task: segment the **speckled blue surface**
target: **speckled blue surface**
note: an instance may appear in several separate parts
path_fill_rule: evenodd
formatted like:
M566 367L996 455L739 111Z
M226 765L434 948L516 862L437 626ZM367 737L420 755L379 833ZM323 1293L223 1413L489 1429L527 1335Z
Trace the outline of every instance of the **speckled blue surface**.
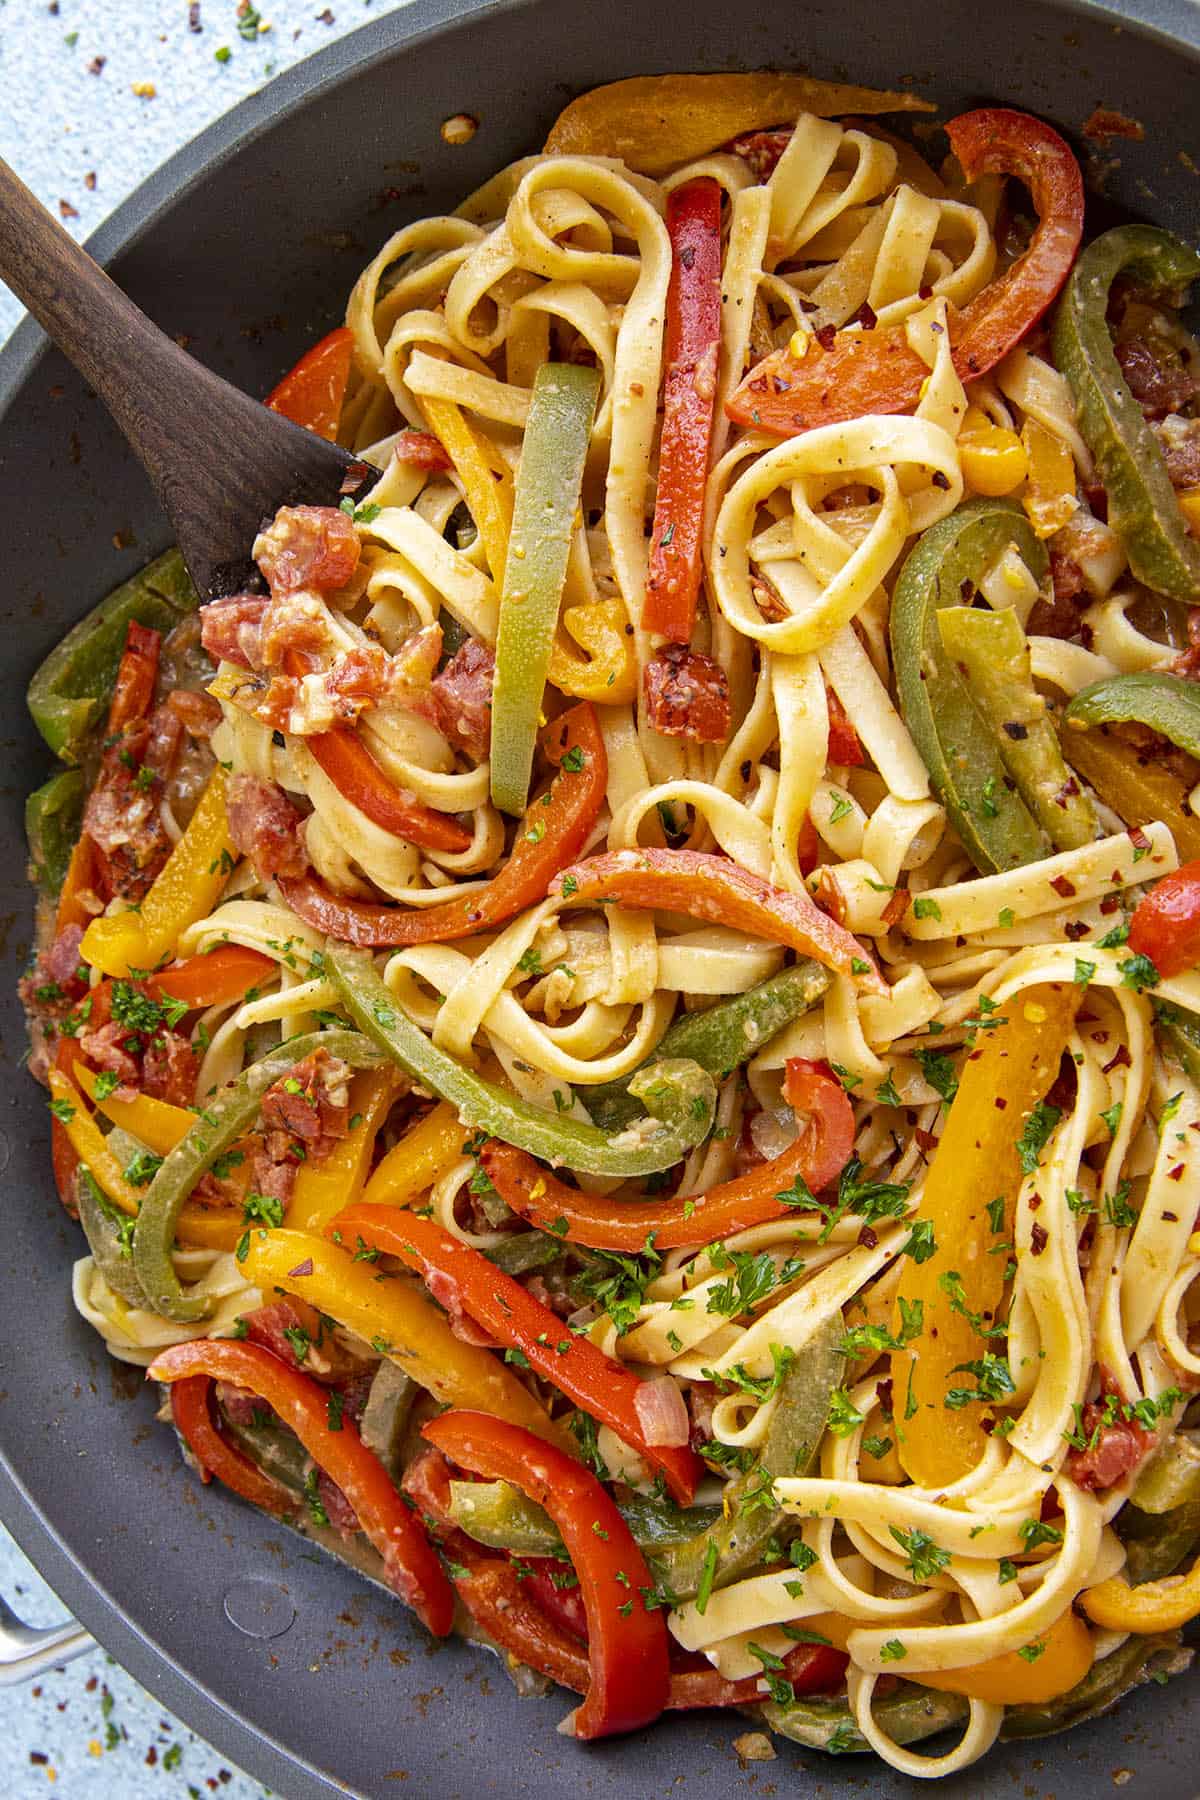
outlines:
M124 0L0 0L0 153L78 238L85 239L146 175L217 116L291 65L377 14L395 9L398 0L261 0L261 28L239 30L238 0ZM234 1769L170 1715L99 1649L32 1685L0 1690L0 1795L5 1800L37 1800L49 1794L67 1800L209 1800L261 1800L264 1789ZM4 1531L0 1528L0 1593L31 1623L45 1625L63 1619L63 1609ZM0 341L21 317L18 304L0 283Z

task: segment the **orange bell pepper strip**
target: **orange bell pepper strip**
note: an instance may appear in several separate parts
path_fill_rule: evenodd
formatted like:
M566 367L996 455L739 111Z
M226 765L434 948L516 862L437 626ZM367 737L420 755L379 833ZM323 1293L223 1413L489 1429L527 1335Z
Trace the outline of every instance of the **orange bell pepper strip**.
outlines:
M396 1257L436 1286L442 1304L456 1303L503 1344L521 1351L536 1372L634 1447L652 1467L661 1470L673 1495L682 1504L690 1503L702 1469L697 1457L687 1446L649 1445L638 1412L637 1399L642 1382L589 1341L566 1331L560 1319L521 1284L433 1220L402 1209L358 1203L339 1216L335 1227L344 1242L356 1242L360 1235L369 1245Z
M721 327L721 188L714 178L700 177L670 191L665 218L672 248L672 265L667 301L662 424L657 492L650 547L648 578L642 617L643 629L684 645L691 639L701 576L702 531Z
M669 1694L668 1634L662 1610L645 1604L654 1581L627 1524L599 1480L581 1464L511 1424L472 1410L447 1413L423 1427L423 1435L458 1466L486 1478L507 1480L548 1511L558 1527L580 1585L587 1623L589 1681L584 1700L573 1716L570 1729L576 1738L587 1740L633 1730L653 1721L665 1708Z
M453 1107L448 1102L441 1102L410 1129L382 1158L367 1181L362 1198L369 1204L403 1205L422 1194L463 1154L464 1130Z
M548 894L576 907L616 901L627 906L676 912L720 924L795 950L852 979L866 992L885 993L886 988L875 966L858 940L817 907L805 889L794 892L778 888L721 855L683 850L642 848L602 853L563 870L549 885Z
M331 442L336 438L352 360L353 336L349 328L341 327L332 331L314 345L278 383L265 402L269 408Z
M380 1462L363 1444L350 1416L342 1416L333 1429L324 1388L259 1345L237 1341L197 1340L169 1347L148 1367L147 1378L168 1383L199 1375L235 1384L262 1398L297 1436L314 1462L342 1490L357 1516L361 1528L384 1560L384 1578L415 1611L433 1635L445 1636L453 1626L454 1594L437 1556L415 1514L405 1504Z
M359 1072L351 1085L350 1114L354 1127L319 1160L308 1159L301 1165L287 1212L288 1225L297 1230L318 1233L346 1206L361 1196L374 1150L376 1136L396 1097L397 1084L395 1067Z
M977 1403L948 1407L947 1391L965 1384L957 1369L979 1359L990 1346L975 1321L994 1327L1003 1301L1005 1255L988 1252L1012 1241L1015 1204L1025 1170L1019 1141L1034 1110L1056 1078L1083 989L1062 984L1043 984L1014 994L968 1056L924 1185L917 1221L932 1233L934 1249L922 1262L906 1259L898 1291L894 1330L900 1333L904 1312L919 1309L924 1329L910 1345L891 1354L897 1448L904 1471L919 1485L942 1488L972 1470L986 1449L985 1408ZM1003 1200L1003 1217L993 1231L987 1207ZM962 1285L949 1293L952 1275Z
M55 919L55 934L61 933L66 927L73 925L87 926L95 915L94 910L84 902L86 894L100 895L101 875L97 851L92 839L86 833L82 833L73 848L57 903Z
M364 947L385 947L451 941L499 925L542 898L551 877L578 853L603 805L607 786L607 757L595 713L590 703L581 703L556 719L543 734L544 748L559 768L547 792L531 802L504 867L482 892L422 910L356 901L333 895L316 880L282 878L279 883L287 904L306 922L326 935Z
M162 638L159 632L132 619L128 626L124 650L118 668L108 718L107 735L111 736L145 717L150 709L157 681Z
M225 774L219 767L210 777L189 824L138 909L94 919L85 932L81 945L82 957L107 975L125 978L132 966L151 970L176 943L182 931L211 910L226 883L235 853L225 807Z
M1038 321L1054 301L1072 267L1082 236L1084 205L1082 175L1072 151L1056 130L1030 115L1004 108L988 108L962 114L947 125L947 135L969 182L989 173L1019 178L1030 190L1039 221L1024 255L991 282L962 310L947 317L955 368L966 383L987 373ZM908 343L904 322L883 329L839 331L828 350L815 340L808 342L802 361L786 350L773 352L750 371L725 408L735 422L788 436L813 427L876 413L895 413L915 408L929 369Z
M273 976L278 966L273 959L246 946L229 943L155 972L147 981L147 989L156 1000L169 999L186 1003L189 1012L244 1000L248 991Z
M214 1382L208 1375L194 1375L175 1381L170 1388L172 1416L176 1428L191 1450L199 1466L201 1481L207 1484L214 1476L238 1495L263 1510L281 1516L295 1511L297 1503L295 1496L263 1473L253 1461L223 1435L215 1421L212 1409Z
M569 1450L575 1442L564 1426L551 1418L541 1403L492 1351L458 1337L446 1315L409 1278L381 1278L376 1253L348 1241L341 1244L284 1227L251 1231L242 1266L245 1277L266 1292L280 1288L305 1300L348 1331L377 1348L444 1406L478 1407Z
M802 1189L818 1192L837 1179L854 1146L853 1108L841 1084L818 1065L795 1058L789 1065L788 1098L809 1118L796 1143L778 1157L698 1196L618 1201L569 1187L525 1152L492 1139L482 1149L480 1163L503 1199L515 1213L541 1229L593 1248L637 1254L652 1236L656 1250L709 1242L786 1215L796 1201L781 1198L800 1181Z
M1095 1656L1092 1635L1083 1619L1068 1608L1053 1624L1023 1649L1003 1653L971 1667L935 1672L923 1672L912 1677L920 1685L999 1705L1035 1705L1045 1703L1074 1688L1090 1670Z

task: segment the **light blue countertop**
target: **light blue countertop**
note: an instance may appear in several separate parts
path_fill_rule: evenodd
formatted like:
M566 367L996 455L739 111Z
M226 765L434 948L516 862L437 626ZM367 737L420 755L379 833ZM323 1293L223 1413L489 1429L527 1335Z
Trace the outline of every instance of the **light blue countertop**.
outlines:
M0 153L77 238L84 239L153 169L220 114L291 65L404 0L261 0L259 28L240 15L234 0L58 0L0 0ZM152 1800L261 1800L264 1791L190 1732L98 1649L33 1684L0 1690L0 1794L7 1800ZM0 1527L0 1592L27 1622L44 1626L64 1618L64 1610ZM0 340L22 316L18 303L0 283Z

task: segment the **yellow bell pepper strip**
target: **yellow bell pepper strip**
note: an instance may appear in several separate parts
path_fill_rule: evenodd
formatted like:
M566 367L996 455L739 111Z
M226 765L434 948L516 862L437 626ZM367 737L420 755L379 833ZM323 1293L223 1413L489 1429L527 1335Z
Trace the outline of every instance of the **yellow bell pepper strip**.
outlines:
M288 1224L297 1230L319 1233L344 1207L361 1196L369 1170L377 1133L395 1100L398 1085L394 1068L363 1071L351 1085L349 1109L353 1128L319 1160L306 1160L299 1169L287 1214Z
M600 380L598 369L548 362L540 367L534 381L516 484L512 528L500 602L491 729L491 796L498 810L520 816L527 801L539 717L554 638Z
M1087 1674L1094 1660L1093 1638L1085 1622L1069 1608L1047 1629L1021 1650L999 1654L971 1667L937 1672L924 1672L912 1678L923 1686L998 1705L1039 1704L1054 1699L1075 1687ZM902 1643L902 1627L897 1635Z
M453 1107L442 1101L406 1133L384 1156L371 1175L362 1196L367 1203L402 1205L424 1193L463 1153L464 1130Z
M980 715L967 684L943 646L937 622L939 609L960 605L1010 542L1014 544L1037 580L1048 572L1048 555L1017 505L996 498L967 502L923 533L901 569L895 588L890 617L890 638L901 712L934 785L970 858L982 874L996 873L1036 861L1048 853L1048 841L1020 794L1010 791L998 743Z
M1122 1575L1115 1576L1084 1592L1078 1600L1084 1611L1093 1622L1108 1630L1138 1634L1149 1634L1178 1629L1200 1615L1200 1561L1185 1574L1149 1581L1133 1587Z
M184 1296L171 1257L179 1212L198 1180L256 1119L264 1093L318 1047L358 1068L377 1066L380 1053L360 1033L337 1029L294 1037L249 1066L230 1083L210 1097L185 1138L166 1156L141 1200L134 1240L134 1269L154 1309L164 1317L184 1323L193 1323L198 1315L197 1304Z
M1024 801L1058 850L1082 848L1100 835L1095 809L1066 765L1045 701L1034 685L1028 640L1013 608L989 612L968 606L949 606L937 609L936 620L944 651L965 677L973 701L991 731L1002 758Z
M252 1231L242 1266L247 1277L266 1294L279 1288L303 1298L387 1357L443 1405L478 1408L529 1430L564 1449L575 1443L570 1433L551 1418L514 1372L491 1351L457 1337L444 1313L408 1278L380 1278L377 1251L368 1261L349 1239L342 1245L286 1228Z
M1132 223L1109 230L1086 247L1071 270L1053 329L1054 362L1067 378L1074 394L1080 430L1091 451L1108 498L1108 517L1126 552L1134 575L1154 591L1189 604L1200 594L1200 547L1189 535L1158 442L1128 386L1115 356L1107 315L1110 290L1117 277L1131 275L1154 292L1181 288L1200 276L1200 253L1159 228Z
M1037 1153L1031 1123L1047 1123L1046 1112L1035 1112L1055 1079L1082 991L1065 984L1042 984L1014 995L965 1061L913 1224L913 1240L929 1239L925 1261L906 1260L898 1292L893 1332L901 1336L904 1320L920 1308L922 1334L891 1356L897 1450L906 1474L917 1484L942 1488L974 1469L988 1443L982 1421L987 1409L976 1402L950 1403L948 1395L971 1384L960 1368L980 1359L994 1342L981 1333L996 1323L1004 1291L1005 1254L989 1254L992 1248L1012 1241L1015 1203L1025 1167ZM1002 1215L994 1231L990 1208L1002 1199Z
M1189 784L1150 756L1101 726L1085 730L1066 728L1061 733L1062 748L1069 763L1091 785L1101 799L1116 811L1129 827L1144 826L1159 820L1171 830L1181 861L1200 859L1200 822L1186 807Z
M164 1156L174 1149L195 1123L195 1113L140 1092L131 1102L111 1095L99 1098L97 1092L97 1077L86 1064L76 1062L73 1072L74 1079L103 1114L115 1125L125 1130L158 1155Z
M1044 540L1070 521L1077 508L1074 459L1064 440L1031 417L1022 426L1021 440L1028 466L1027 488L1021 499L1024 509L1037 536Z
M513 514L513 482L508 470L498 479L477 433L454 402L446 399L423 396L421 403L427 422L448 454L462 483L468 506L482 542L493 581L498 587L504 579Z
M615 157L642 173L657 176L695 159L741 135L794 121L802 111L822 117L934 110L914 94L881 91L845 84L824 82L794 73L759 72L743 74L673 74L634 77L592 88L572 101L556 119L544 146L548 154Z
M647 1174L672 1167L709 1133L715 1108L715 1083L696 1063L682 1059L657 1062L632 1078L630 1089L654 1117L614 1136L573 1118L550 1113L464 1067L438 1047L407 1017L377 973L371 955L328 940L325 953L326 971L337 987L347 1012L367 1035L414 1080L451 1103L467 1125L526 1150L543 1160L583 1172L620 1176Z
M1150 1681L1162 1682L1188 1668L1193 1653L1181 1645L1177 1633L1151 1637L1133 1636L1097 1662L1076 1686L1053 1701L1044 1704L1028 1703L1007 1708L1000 1733L1001 1741L1028 1740L1066 1731L1089 1719L1109 1713L1121 1697Z
M957 443L964 480L974 493L989 497L1000 497L1013 493L1027 477L1029 466L1024 444L1015 432L993 424L982 409L973 405L968 407Z
M235 857L225 806L225 773L219 768L212 773L189 824L137 910L98 918L87 928L80 947L83 958L109 976L126 977L132 968L151 969L175 946L182 931L211 910L228 879Z
M548 673L550 682L570 697L606 705L632 703L637 694L637 669L634 634L621 599L607 598L565 609L551 651ZM580 658L566 639L573 638L587 655Z

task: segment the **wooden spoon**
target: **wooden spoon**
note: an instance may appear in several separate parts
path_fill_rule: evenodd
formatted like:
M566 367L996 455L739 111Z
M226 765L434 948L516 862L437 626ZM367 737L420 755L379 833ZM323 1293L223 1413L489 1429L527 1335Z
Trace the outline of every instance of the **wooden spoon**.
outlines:
M289 422L201 365L148 319L53 218L4 161L0 159L0 275L102 399L151 479L202 599L260 585L249 552L261 524L282 505L302 503L337 505L344 495L360 497L379 473L345 450Z

